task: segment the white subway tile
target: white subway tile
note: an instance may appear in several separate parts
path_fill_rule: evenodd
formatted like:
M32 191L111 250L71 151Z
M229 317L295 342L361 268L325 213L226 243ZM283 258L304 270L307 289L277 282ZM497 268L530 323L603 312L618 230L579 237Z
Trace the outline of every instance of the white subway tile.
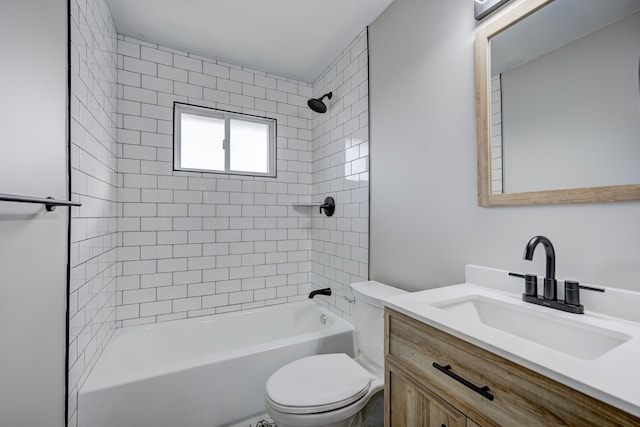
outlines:
M144 303L140 304L140 315L141 317L158 315L163 314L171 313L172 303L171 301L159 301L157 302L152 302Z
M174 89L173 81L165 78L151 76L147 75L143 75L141 79L141 88L172 94Z
M222 78L217 78L217 89L222 91L240 94L242 93L242 84L239 82L226 79Z
M263 265L258 265L254 266L254 276L256 277L269 276L273 276L277 274L277 266L274 264L267 264Z
M124 261L122 264L122 270L124 275L132 275L139 274L156 273L156 261L150 260L146 260L144 261Z
M165 79L171 80L175 82L179 82L188 83L188 71L184 69L174 67L165 65L158 65L158 77Z
M201 60L183 56L175 54L173 63L175 67L187 70L198 72L202 72L202 62Z
M217 282L229 279L229 268L219 268L213 269L203 270L203 274L202 279L205 282Z
M186 177L170 176L158 176L158 188L171 189L188 189L188 180Z
M134 319L139 317L139 304L133 304L129 305L120 305L116 307L116 320Z
M156 92L152 90L139 88L130 86L123 86L123 98L128 100L147 103L152 104L156 104L158 98Z
M203 88L199 86L184 83L180 82L174 82L174 94L181 95L199 99L203 99Z
M173 311L176 312L184 311L195 310L202 308L202 298L198 297L192 297L194 298L189 298L173 299Z
M184 244L188 243L188 236L187 231L163 231L161 232L157 232L157 243L162 245L163 244Z
M203 73L206 74L217 77L221 77L229 80L230 72L229 67L205 61L203 64Z
M139 218L140 222L140 231L165 231L172 230L172 222L171 218L155 217L142 217L144 218Z
M135 72L123 70L117 70L117 79L119 84L124 85L139 87L141 86L141 74Z
M180 285L189 285L189 284L202 282L202 270L194 270L192 271L177 271L172 273L173 277L173 286Z
M156 245L156 233L152 232L122 232L122 242L123 246L129 246L152 245Z
M172 249L171 245L161 245L159 246L142 246L140 249L140 255L141 259L146 260L157 259L170 258L173 256Z
M229 92L215 89L204 88L203 99L209 101L226 104L230 103L230 96Z
M277 89L277 83L276 79L271 77L265 76L258 74L257 73L254 77L254 85L259 86L270 89Z
M246 84L246 83L242 85L242 94L250 97L266 99L266 93L265 88L248 84Z
M249 290L250 291L233 292L229 293L229 304L239 304L253 301L253 291Z
M344 283L366 270L367 239L359 246L368 226L368 188L359 181L347 182L345 175L367 176L369 147L353 145L338 147L335 141L347 134L353 137L364 129L364 142L368 139L366 67L365 37L361 35L312 86L227 64L211 61L153 44L125 38L129 55L121 52L121 77L119 83L119 120L125 128L118 132L123 157L116 163L123 189L117 197L123 204L120 209L128 222L118 222L123 247L121 271L141 271L151 266L130 264L137 254L157 264L157 271L127 275L129 282L121 282L123 287L165 287L158 295L164 306L151 301L118 306L129 308L114 315L123 325L166 320L179 316L213 313L216 306L220 312L283 302L305 296L311 280L329 284L338 278ZM196 181L193 188L186 174L172 172L172 109L174 101L199 103L225 109L261 115L267 113L278 119L278 179L235 177ZM330 191L340 199L340 206L331 222L322 219L316 224L321 227L334 227L345 244L314 248L311 244L311 218L317 218L315 210L292 209L291 204L304 197L321 200ZM349 112L335 110L333 116L314 117L305 104L311 93L326 93L325 84L334 84L334 98L329 106L352 106ZM367 201L350 204L344 189L366 189ZM98 179L86 176L85 189L103 194L105 189ZM310 275L315 259L327 261L318 274ZM336 72L337 62L352 78L347 82ZM348 162L366 161L348 165L350 174L345 174L345 150L350 148ZM362 249L354 255L348 249L347 241ZM343 258L354 256L350 262L339 261L336 252ZM94 127L89 113L85 127ZM329 268L329 264L349 269L345 271ZM155 120L155 130L152 122L138 120L133 117ZM345 228L363 231L343 233ZM80 139L85 145L90 138L85 136ZM326 256L315 251L335 252ZM365 194L355 193L357 201ZM327 238L338 238L329 231ZM175 199L168 199L172 189Z
M157 301L165 300L169 300L183 298L187 296L187 285L181 285L179 286L165 286L156 288L157 296ZM187 311L185 310L173 310L176 311Z
M200 73L189 71L188 79L188 83L194 85L201 86L205 88L216 89L216 78L212 76Z
M157 272L163 273L164 272L170 272L183 271L187 270L187 258L173 258L169 259L163 259L157 260Z
M206 243L213 242L216 236L216 232L212 231L187 231L188 235L188 243L191 244L202 243ZM222 240L217 240L220 241Z
M202 296L207 295L211 295L215 294L215 283L208 283L194 283L188 285L188 296L191 297Z
M140 57L141 59L159 64L163 64L171 66L173 63L173 57L171 53L156 49L145 46L141 46Z
M277 292L276 288L267 288L265 289L258 289L254 290L254 300L259 301L274 299L277 297Z
M118 54L136 58L140 58L140 45L127 41L122 40L118 40L117 45L117 52Z
M220 294L212 295L202 297L202 308L206 308L215 307L225 306L229 304L229 294L225 293Z
M131 57L125 56L123 59L123 66L124 70L125 70L137 73L149 75L153 76L157 76L157 64L152 62L142 60Z
M141 288L154 288L168 286L172 285L172 273L157 273L155 274L148 274L141 276Z
M296 83L284 81L285 80L277 80L277 87L278 91L291 93L293 94L297 94L298 90L298 86Z
M151 289L145 289L127 290L123 291L123 305L142 303L143 302L156 301L156 288Z

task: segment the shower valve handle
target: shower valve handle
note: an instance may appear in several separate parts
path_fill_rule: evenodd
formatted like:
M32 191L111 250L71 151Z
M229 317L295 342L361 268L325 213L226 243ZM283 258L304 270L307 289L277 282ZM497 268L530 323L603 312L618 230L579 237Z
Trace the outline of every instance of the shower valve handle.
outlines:
M319 212L322 213L323 208L324 210L326 215L330 217L334 214L335 210L335 201L332 197L328 196L330 197L325 198L324 203L319 206Z

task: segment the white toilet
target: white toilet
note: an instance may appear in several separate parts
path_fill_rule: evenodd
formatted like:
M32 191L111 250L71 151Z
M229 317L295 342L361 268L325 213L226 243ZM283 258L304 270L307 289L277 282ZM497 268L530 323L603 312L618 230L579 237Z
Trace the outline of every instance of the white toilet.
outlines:
M355 329L356 351L357 356L353 359L344 353L316 355L296 360L282 367L267 380L265 404L267 412L278 427L356 427L360 425L363 411L373 396L382 391L384 386L384 354L383 343L384 327L383 306L380 299L404 293L405 291L372 281L351 284L355 301L353 317Z

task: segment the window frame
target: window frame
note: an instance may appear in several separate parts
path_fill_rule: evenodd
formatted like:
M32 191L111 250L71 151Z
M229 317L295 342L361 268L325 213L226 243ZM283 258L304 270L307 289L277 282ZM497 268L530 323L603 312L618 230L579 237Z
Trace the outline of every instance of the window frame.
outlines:
M173 171L221 174L263 177L277 177L276 165L277 141L277 119L269 117L236 112L191 104L174 101L173 128ZM223 143L225 147L225 170L187 168L181 166L181 115L186 113L197 116L220 119L224 120L225 132L225 139ZM268 146L268 173L246 171L238 171L230 170L230 158L231 154L230 133L230 120L236 120L264 124L268 125L268 133L269 137Z

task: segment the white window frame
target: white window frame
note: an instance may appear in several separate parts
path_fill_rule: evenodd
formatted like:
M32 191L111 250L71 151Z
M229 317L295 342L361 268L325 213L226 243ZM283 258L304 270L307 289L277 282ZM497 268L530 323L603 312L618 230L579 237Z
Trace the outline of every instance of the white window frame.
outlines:
M273 118L263 117L205 107L189 104L174 102L174 133L173 137L174 143L173 149L174 153L174 160L173 169L177 171L188 171L204 173L231 174L236 175L268 177L276 177L276 129L277 121ZM225 138L223 143L225 151L225 170L201 169L181 167L181 118L184 113L192 115L221 119L225 120ZM231 152L230 135L230 127L229 123L231 119L241 121L258 123L268 125L269 129L268 164L268 172L264 173L249 171L235 171L230 169L230 156Z

